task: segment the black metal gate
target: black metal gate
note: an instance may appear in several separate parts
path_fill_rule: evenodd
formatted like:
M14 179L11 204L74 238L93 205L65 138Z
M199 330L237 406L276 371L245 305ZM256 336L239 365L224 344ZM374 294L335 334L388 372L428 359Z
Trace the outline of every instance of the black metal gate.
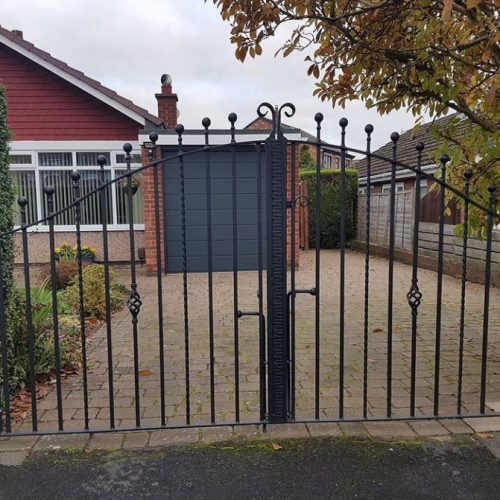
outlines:
M26 224L26 198L20 193L21 227L0 236L7 248L14 238L20 246L24 289L16 289L8 282L9 264L0 256L0 335L2 360L0 434L18 434L149 429L173 427L362 420L445 418L494 415L500 390L498 312L490 307L492 267L497 261L494 232L496 186L489 187L489 207L483 207L469 197L471 171L465 171L463 193L446 184L446 154L441 159L440 176L422 169L423 144L417 143L417 166L398 162L398 134L392 134L392 158L371 154L370 144L373 127L366 126L367 146L364 151L346 147L347 119L340 120L340 145L328 145L321 139L322 114L315 115L317 138L312 142L284 134L280 115L292 116L296 108L288 103L276 109L264 102L257 114L272 117L272 129L267 137L256 134L253 141L237 142L236 115L230 114L229 143L211 146L210 120L203 119L205 142L198 148L185 148L183 126L176 126L177 152L156 159L159 136L153 131L150 163L134 171L130 165L131 145L124 145L128 172L108 183L104 176L105 156L99 156L100 189L81 195L80 174L73 171L74 202L54 213L54 188L45 186L48 214L42 221ZM68 298L57 289L58 262L55 256L57 216L74 212L78 334L81 365L77 374L64 378L61 306ZM102 283L90 282L103 293L105 322L89 343L86 281L81 232L82 202L95 197L102 217ZM127 180L129 267L118 272L120 278L129 277L127 311L117 309L106 207L113 191ZM153 277L138 267L131 176L141 174L150 176L155 205L153 256L147 255L148 263L157 267ZM49 314L40 331L36 322L39 303L34 303L28 231L39 224L47 224L50 255ZM463 232L456 279L445 276L451 261L450 238L445 223L447 189L463 200ZM380 201L371 181L371 164L375 159L390 164L385 224L388 242L386 246L373 243L374 219ZM430 266L420 221L420 180L432 180L439 198L437 223L432 227L436 255ZM400 246L397 177L401 168L414 173L410 252ZM36 371L40 338L49 328L54 363L50 381L54 390L38 399L40 380ZM367 156L366 192L354 206L347 161L354 153ZM338 212L335 248L325 248L324 193L336 188L338 203L329 206ZM314 153L316 168L307 178L315 195L309 198L299 192L299 147L304 144ZM339 163L338 179L325 184L321 175L325 147L337 152ZM312 250L299 248L299 212L309 209ZM25 343L28 368L24 381L15 377L14 342ZM484 243L470 238L469 217L484 218ZM31 407L20 418L15 405L21 386L26 385ZM180 274L169 273L167 248L174 252L177 244ZM470 255L483 251L483 271L470 273ZM242 170L238 166L238 151L256 155ZM16 331L12 307L4 305L16 295L19 318ZM188 160L196 155L203 160L202 169L188 169ZM220 272L213 268L215 254L230 271ZM357 236L349 235L357 215ZM213 161L221 151L226 151L226 160ZM226 169L220 179L212 173ZM425 264L436 271L420 270ZM483 285L469 285L470 278Z

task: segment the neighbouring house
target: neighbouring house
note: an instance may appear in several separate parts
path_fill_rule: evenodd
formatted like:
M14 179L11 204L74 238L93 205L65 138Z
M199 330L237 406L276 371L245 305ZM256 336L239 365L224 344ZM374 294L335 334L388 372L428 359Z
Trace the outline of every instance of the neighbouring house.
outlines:
M428 130L431 124L443 124L455 115L451 115L423 125L416 131L410 130L403 133L397 143L397 161L403 164L396 167L395 180L396 193L395 202L395 238L396 258L404 262L411 263L414 238L415 219L416 173L402 165L417 167L417 154L416 146L418 142L424 143L421 167L422 171L433 176L439 167L433 159L432 153L436 151L439 146L435 136ZM370 178L370 234L371 252L384 256L388 256L390 212L390 201L393 143L389 142L372 153L382 158L371 157ZM434 182L431 178L420 179L420 201L418 242L419 266L436 270L437 259L439 216L439 189L431 189ZM455 234L455 226L463 221L463 210L450 203L444 219L444 272L458 277L462 270L463 239ZM353 249L363 249L366 236L366 222L368 162L366 157L355 162L354 167L359 171L359 191L357 211L357 238L353 245ZM468 242L468 280L480 282L484 281L484 267L486 252L486 242L470 236ZM500 234L495 229L493 236L493 279L497 285L500 283ZM458 133L462 133L459 126Z
M11 153L11 173L19 194L28 198L27 217L28 224L47 216L47 206L43 188L50 183L55 189L54 203L57 211L72 201L73 194L70 173L76 169L80 172L82 193L86 193L98 187L99 179L96 158L100 153L106 156L105 176L108 180L126 171L123 143L128 142L133 146L132 156L133 168L141 166L141 148L138 138L140 130L164 129L164 119L156 116L25 40L21 31L10 31L0 26L0 81L6 88L8 107L8 124L12 132ZM129 261L128 223L123 190L116 188L110 197L112 201L108 215L110 259L114 261ZM102 241L100 211L97 200L87 200L82 206L82 243L98 247L97 259L102 258ZM32 229L29 238L30 263L48 262L48 226L41 224ZM136 247L144 246L144 194L140 189L134 198ZM64 241L74 242L74 221L70 213L56 220L56 245ZM21 224L19 213L15 223ZM158 102L162 111L161 96Z
M340 169L341 163L341 148L330 145L324 141L321 141L320 158L321 167L325 169ZM315 136L305 131L295 127L282 123L281 126L284 133L296 134L300 134L301 140L303 142L309 143L309 150L315 161L317 158L317 148L316 144L317 140ZM247 125L244 129L249 130L272 130L272 120L266 117L258 117ZM354 161L354 156L346 151L346 168L352 168Z

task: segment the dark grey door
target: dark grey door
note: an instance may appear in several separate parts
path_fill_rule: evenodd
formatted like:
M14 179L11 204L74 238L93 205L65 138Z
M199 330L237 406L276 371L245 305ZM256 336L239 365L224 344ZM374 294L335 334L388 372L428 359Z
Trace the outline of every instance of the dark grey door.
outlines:
M233 247L237 248L237 270L257 270L259 265L259 241L258 206L259 195L258 172L258 158L255 149L246 148L236 151L236 191L233 193L233 169L230 151L210 151L210 173L211 204L210 221L207 215L207 167L205 153L198 153L184 157L184 189L186 232L185 240L187 268L188 272L206 272L208 268L208 227L210 223L212 236L212 265L214 271L233 271ZM179 160L167 162L164 168L164 179L166 234L166 254L167 272L183 272L182 204ZM265 161L262 157L260 177L262 257L263 268L266 264L266 228L265 224L266 194ZM233 224L233 196L236 203L236 236ZM165 151L165 157L172 156L176 151Z

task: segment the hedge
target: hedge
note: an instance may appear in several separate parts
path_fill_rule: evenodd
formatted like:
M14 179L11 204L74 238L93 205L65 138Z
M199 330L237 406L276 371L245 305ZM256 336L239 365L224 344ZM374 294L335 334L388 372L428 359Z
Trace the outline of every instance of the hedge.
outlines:
M320 248L332 249L340 247L341 205L341 171L328 169L320 171L321 192L320 207ZM355 237L354 218L354 212L358 189L358 170L348 169L345 172L346 176L345 191L345 235L347 244ZM300 180L308 182L309 216L309 244L311 248L316 247L316 172L312 171L300 172Z

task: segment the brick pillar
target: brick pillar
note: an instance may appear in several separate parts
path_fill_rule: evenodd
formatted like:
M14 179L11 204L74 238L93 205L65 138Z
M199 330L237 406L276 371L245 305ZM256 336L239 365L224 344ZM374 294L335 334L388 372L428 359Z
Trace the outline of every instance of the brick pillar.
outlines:
M144 212L145 232L146 268L148 273L154 273L158 271L157 266L156 216L156 206L159 206L159 220L161 235L161 261L163 270L165 265L164 258L165 253L164 244L164 238L165 224L163 218L162 180L161 167L160 164L158 179L154 178L154 170L152 167L144 171L143 177ZM155 94L158 105L158 117L161 118L164 124L167 129L174 129L177 124L177 106L178 98L176 94L172 93L171 78L167 75L163 75L162 81L161 93ZM142 164L145 165L149 163L148 150L142 147ZM154 189L157 182L159 189L159 198L155 199ZM157 146L157 159L161 158L161 148Z

